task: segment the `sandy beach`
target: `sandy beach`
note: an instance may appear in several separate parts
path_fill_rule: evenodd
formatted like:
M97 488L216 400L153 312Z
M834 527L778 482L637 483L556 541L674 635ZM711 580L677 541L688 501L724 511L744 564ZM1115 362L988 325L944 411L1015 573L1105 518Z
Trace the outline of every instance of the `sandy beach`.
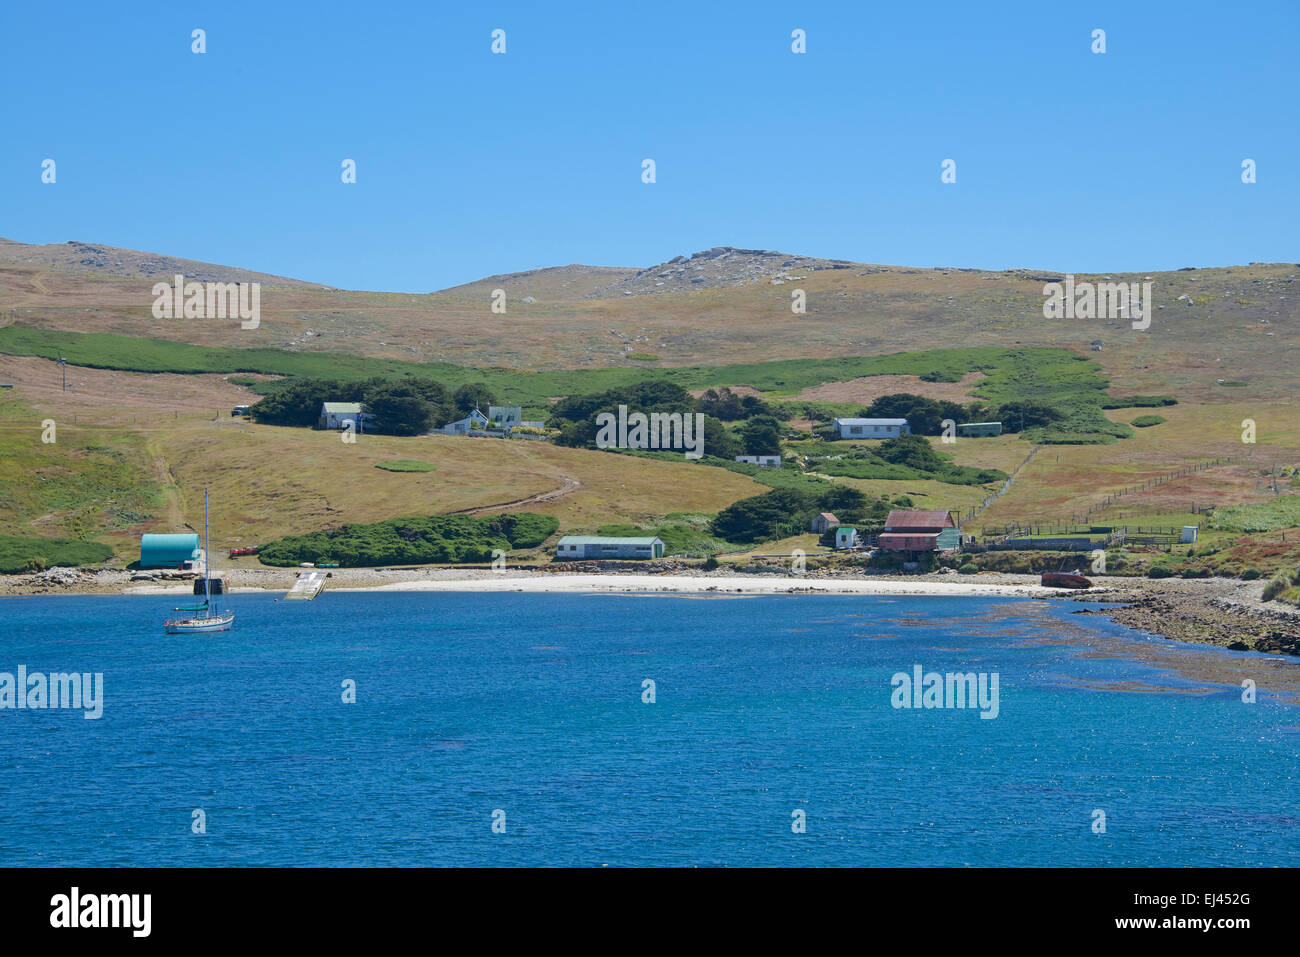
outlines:
M808 577L653 575L621 574L548 574L523 577L508 574L477 579L412 581L359 587L335 586L333 591L493 591L571 593L609 592L622 593L719 593L743 595L805 594L1000 596L1030 597L1041 596L1052 592L1038 584L997 584L968 581L923 581L903 579L820 579Z

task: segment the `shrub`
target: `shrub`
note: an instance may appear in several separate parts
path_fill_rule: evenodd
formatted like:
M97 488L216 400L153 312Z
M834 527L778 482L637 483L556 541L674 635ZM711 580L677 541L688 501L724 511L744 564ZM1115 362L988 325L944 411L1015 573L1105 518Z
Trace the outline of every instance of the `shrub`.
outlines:
M704 562L702 566L703 570L708 571L714 570L718 568L720 564L718 560L715 556L709 556Z
M979 572L979 567L973 563L968 562L960 566L958 569L959 574L967 574L965 575L976 574Z
M1147 572L1147 577L1153 579L1160 579L1172 577L1174 573L1168 566L1160 565L1152 565Z
M0 535L0 574L12 574L38 572L53 566L78 567L99 564L113 557L113 549L99 542L74 539L56 539Z
M1270 601L1291 587L1292 583L1290 576L1283 572L1279 572L1266 584L1263 590L1262 597L1262 601Z
M1255 580L1261 577L1261 573L1257 568L1249 567L1242 570L1239 577L1245 581Z
M258 557L266 565L291 566L306 562L337 562L343 567L412 564L479 562L492 560L494 549L508 550L537 547L558 528L558 520L553 517L532 513L510 513L483 517L449 515L396 519L370 524L353 524L300 536L291 536L260 546Z
M1131 424L1136 427L1141 428L1145 428L1155 426L1163 423L1167 420L1163 417L1158 415L1143 415L1132 420Z

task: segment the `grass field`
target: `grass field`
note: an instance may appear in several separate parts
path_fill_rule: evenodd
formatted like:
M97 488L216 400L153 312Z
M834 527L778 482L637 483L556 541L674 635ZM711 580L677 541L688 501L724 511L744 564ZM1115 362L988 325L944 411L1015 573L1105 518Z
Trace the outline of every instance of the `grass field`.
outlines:
M665 368L584 369L527 373L497 368L466 368L443 363L408 363L350 355L213 347L107 334L54 333L11 325L0 329L0 353L56 359L62 357L79 366L140 372L195 374L238 373L344 379L412 374L437 379L450 388L481 380L503 400L542 410L554 396L595 393L649 379L670 381L690 390L742 385L778 397L789 397L811 387L876 375L927 375L956 383L975 369L984 374L972 387L972 393L994 404L1023 400L1050 405L1067 417L1049 432L1130 434L1133 429L1100 413L1107 380L1098 375L1099 364L1063 348L982 348L940 349L866 357L783 360L759 363Z

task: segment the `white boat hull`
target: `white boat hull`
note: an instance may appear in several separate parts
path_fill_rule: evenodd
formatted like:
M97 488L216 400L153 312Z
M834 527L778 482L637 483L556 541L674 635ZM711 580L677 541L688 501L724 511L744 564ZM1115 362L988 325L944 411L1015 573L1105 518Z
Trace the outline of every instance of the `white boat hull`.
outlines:
M234 620L234 614L229 614L208 618L176 620L165 622L165 633L170 634L199 634L221 632L230 630Z

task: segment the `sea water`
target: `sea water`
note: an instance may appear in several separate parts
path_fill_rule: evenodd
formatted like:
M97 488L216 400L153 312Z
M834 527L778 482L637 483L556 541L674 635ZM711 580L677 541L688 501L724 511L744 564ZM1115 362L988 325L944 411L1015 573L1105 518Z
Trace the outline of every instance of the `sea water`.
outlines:
M498 593L325 593L313 602L276 602L270 595L231 595L222 602L238 614L234 631L210 636L166 636L162 628L172 597L40 597L0 599L0 672L102 674L102 715L53 707L0 710L0 866L726 865L1300 865L1300 716L1293 696L1266 689L1300 673L1300 665L1143 636L1065 602L950 597L594 595ZM898 677L934 672L996 677L997 707L918 707ZM1265 664L1273 670L1253 702L1241 684Z

